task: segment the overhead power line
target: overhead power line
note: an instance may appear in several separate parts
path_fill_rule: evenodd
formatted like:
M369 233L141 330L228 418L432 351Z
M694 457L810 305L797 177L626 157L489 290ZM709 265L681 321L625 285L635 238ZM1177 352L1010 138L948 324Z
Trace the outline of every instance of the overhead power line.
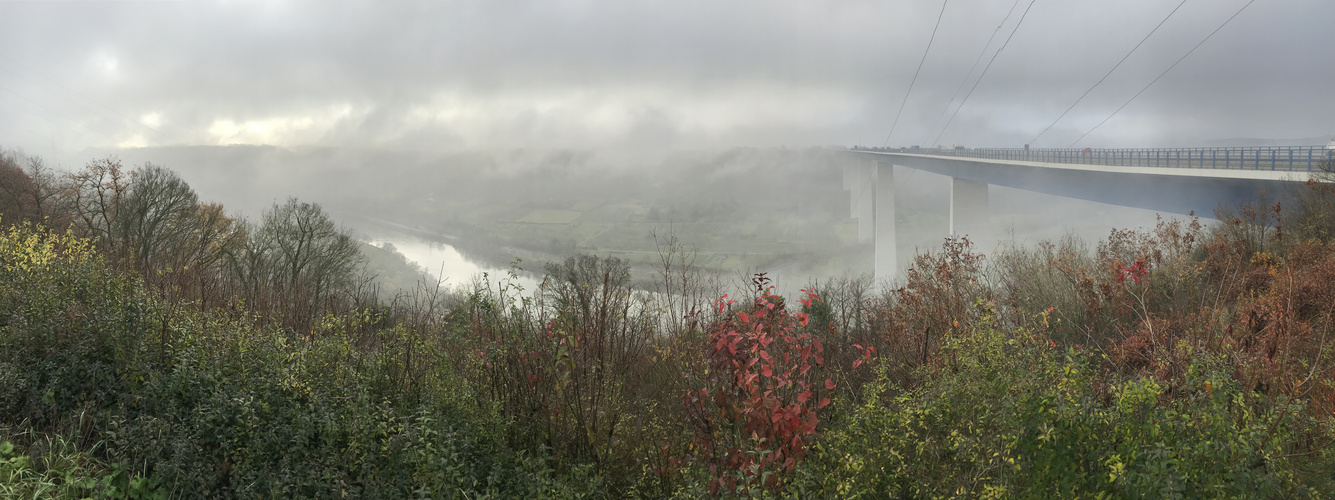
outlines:
M1068 147L1073 147L1085 137L1103 125L1152 86L1185 59L1227 25L1251 5L1256 0L1250 0L1231 16L1211 32L1207 36L1134 95L1107 117L1100 122L1071 143Z
M938 18L934 27L926 49L925 50L909 87L902 101L891 128L882 146L887 146L900 118L903 109L915 84L923 65L932 45L948 2L948 0L944 0Z
M1039 138L1054 126L1088 95L1101 84L1119 67L1161 27L1188 1L1183 0L1166 16L1134 47L1092 86L1088 89L1074 102L1056 119L1028 142L1031 144L1035 143Z
M967 102L969 98L981 82L999 54L1004 51L1009 42L1022 24L1036 0L1031 0L1026 9L1006 40L989 61L988 65L985 66L978 79L971 88L944 126L941 131L930 143L936 143L948 128L953 121L955 117Z
M989 39L982 49L971 67L948 101L946 106L938 120L938 124L950 112L950 106L963 88L965 86L991 45L997 34L1009 18L1020 1L1021 0L1015 0L1007 14L994 30ZM928 131L928 135L922 142L927 142L926 139L930 137L933 131L937 129L937 124L934 124Z

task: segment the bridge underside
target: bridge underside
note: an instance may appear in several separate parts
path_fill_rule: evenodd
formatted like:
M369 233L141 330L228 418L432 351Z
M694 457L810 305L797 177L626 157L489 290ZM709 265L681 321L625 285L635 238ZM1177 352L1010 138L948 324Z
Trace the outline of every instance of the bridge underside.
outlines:
M1173 214L1212 217L1216 209L1257 201L1262 197L1283 198L1292 194L1309 177L1306 172L1277 172L1139 167L1091 166L906 154L858 152L854 163L845 167L845 185L852 197L851 216L859 220L859 242L873 241L875 246L875 267L877 280L891 278L897 274L893 172L894 164L951 177L949 234L986 239L991 232L988 202L988 185L997 185L1046 194Z
M1282 198L1307 179L1304 175L1291 180L1213 177L1196 172L1170 173L1181 169L1156 169L1163 172L1144 172L1147 168L1111 167L1107 170L1083 168L1067 168L1023 162L1000 163L973 159L932 157L886 154L880 160L902 166L965 180L1084 200L1182 215L1193 214L1212 218L1215 208L1235 206L1247 202L1256 202L1260 193Z

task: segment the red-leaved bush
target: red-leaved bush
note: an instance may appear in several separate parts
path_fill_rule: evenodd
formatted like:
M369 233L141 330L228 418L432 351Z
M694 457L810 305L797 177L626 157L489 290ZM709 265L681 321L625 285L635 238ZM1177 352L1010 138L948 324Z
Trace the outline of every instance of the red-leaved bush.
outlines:
M741 484L780 488L785 478L808 453L820 421L817 411L830 405L829 395L836 385L825 373L822 341L801 330L809 322L805 313L788 313L783 304L783 298L772 294L772 287L764 288L764 277L758 277L757 283L762 292L751 307L729 314L709 331L708 368L701 387L689 389L683 397L688 419L694 431L691 453L694 458L707 464L713 479L708 488L717 495L721 488L734 489ZM721 315L736 303L725 295L715 303ZM804 290L806 297L799 301L808 306L818 298L814 292Z

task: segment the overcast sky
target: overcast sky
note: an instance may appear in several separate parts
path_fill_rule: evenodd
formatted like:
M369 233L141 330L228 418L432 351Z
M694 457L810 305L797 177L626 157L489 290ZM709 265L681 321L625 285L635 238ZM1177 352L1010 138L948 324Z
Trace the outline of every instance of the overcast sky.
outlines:
M384 2L286 1L0 1L0 146L60 156L91 147L226 144L346 146L421 149L550 148L681 148L884 144L942 6L941 0L569 1ZM889 145L946 144L1019 147L1043 130L1178 5L1179 0L1032 0L958 0L951 0ZM1238 17L1107 123L1078 143L1080 147L1184 146L1231 138L1298 139L1335 135L1335 2L1328 0L1254 0ZM1249 0L1188 0L1155 35L1074 110L1033 144L1037 147L1065 147L1109 115L1243 6ZM1028 7L1028 14L948 127L941 129Z

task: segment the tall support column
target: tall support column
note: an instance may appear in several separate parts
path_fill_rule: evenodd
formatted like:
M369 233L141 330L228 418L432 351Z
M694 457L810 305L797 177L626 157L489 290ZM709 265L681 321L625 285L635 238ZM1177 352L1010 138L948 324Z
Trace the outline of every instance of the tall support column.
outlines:
M893 173L893 165L889 163L877 162L875 171L876 185L874 202L875 206L875 239L874 243L875 263L875 280L880 281L896 277L898 263L896 249L896 224Z
M844 165L844 188L849 191L850 201L850 217L858 220L858 243L870 243L874 236L874 206L875 186L873 185L875 172L874 166L865 162L859 162L855 164Z
M952 178L950 196L950 235L955 236L968 236L974 241L990 238L991 225L988 210L988 184L959 178Z

